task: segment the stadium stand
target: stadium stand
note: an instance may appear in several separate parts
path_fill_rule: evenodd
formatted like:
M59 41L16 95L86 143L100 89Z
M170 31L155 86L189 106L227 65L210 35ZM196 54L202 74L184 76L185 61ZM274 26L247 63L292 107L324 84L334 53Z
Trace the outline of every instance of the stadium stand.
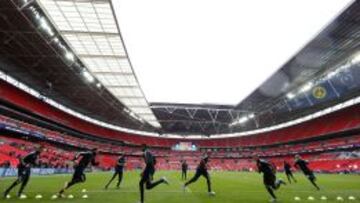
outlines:
M291 160L294 154L302 154L312 161L312 165L317 171L332 172L358 172L359 156L358 150L360 141L360 105L355 105L321 117L299 124L278 130L247 136L229 138L185 139L196 145L200 150L196 152L180 152L172 151L170 147L183 140L174 138L144 136L126 133L99 126L66 113L0 79L1 96L0 101L0 129L2 142L0 148L0 163L10 162L11 167L15 167L18 162L17 158L32 149L34 144L44 144L49 153L41 158L42 163L47 163L43 167L70 167L68 162L76 151L98 147L101 152L99 159L101 169L110 169L114 164L118 153L122 152L128 155L128 162L127 169L141 168L141 158L135 154L139 149L139 145L146 143L153 148L155 155L159 157L157 166L161 169L178 169L180 160L187 159L191 169L195 167L198 161L193 158L204 152L210 153L213 158L211 165L214 169L223 170L251 170L255 168L251 160L255 154L269 158L281 169L282 161L286 159Z
M283 160L291 162L293 154L304 154L311 162L313 168L318 171L325 172L359 172L358 166L360 159L360 153L355 150L359 145L360 139L360 135L356 134L341 137L331 136L325 139L305 141L303 140L299 143L293 142L298 139L288 141L284 140L281 145L270 145L274 142L262 143L258 146L249 146L245 147L242 145L232 145L224 147L223 143L219 142L218 146L212 144L210 148L208 144L203 145L198 152L180 152L172 151L170 146L160 148L157 146L153 146L153 152L158 157L158 165L159 169L168 170L175 170L179 168L179 164L181 160L186 159L191 168L195 168L198 161L193 157L199 157L203 151L210 154L213 158L210 166L217 170L241 170L250 171L254 169L254 164L251 160L254 155L258 155L269 158L273 162L281 169ZM34 148L38 144L45 146L47 153L41 157L39 167L67 168L72 164L69 162L77 151L85 149L97 148L101 149L101 154L98 158L100 163L100 168L104 170L112 168L115 162L118 153L123 151L128 157L128 162L127 169L130 170L142 167L141 157L135 154L139 151L139 147L135 145L114 145L109 142L98 142L85 139L39 127L28 123L4 116L0 116L0 123L3 127L2 132L7 133L1 136L0 157L0 163L10 161L12 167L16 166L18 162L18 158Z
M345 109L316 119L283 129L255 135L232 138L213 139L189 140L201 147L229 147L252 146L263 146L304 140L314 138L325 137L337 133L345 133L353 130L357 130L360 124L360 105L356 105ZM103 138L137 144L147 143L152 146L167 147L171 146L180 141L179 139L157 138L147 136L133 135L116 131L102 127L96 125L80 119L61 111L38 99L30 95L3 81L0 81L0 87L2 90L2 101L13 104L20 108L44 118L49 119L62 125L89 135L94 137Z

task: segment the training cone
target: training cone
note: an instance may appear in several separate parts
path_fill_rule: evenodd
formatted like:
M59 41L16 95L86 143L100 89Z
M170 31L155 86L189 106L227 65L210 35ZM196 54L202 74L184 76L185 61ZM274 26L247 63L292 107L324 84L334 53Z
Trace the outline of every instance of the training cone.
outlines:
M83 199L87 199L88 197L87 193L86 195L85 193L82 197Z
M339 196L335 199L338 201L343 201L344 199L340 196Z
M212 191L207 194L210 196L215 196L217 194L213 191Z
M296 201L300 201L302 199L299 197L294 197L295 202Z
M316 199L315 198L311 196L310 197L309 195L308 200L312 201Z
M327 200L327 197L325 196L323 196L319 199L323 200Z
M41 199L42 197L42 195L41 194L37 194L35 197L35 199Z
M11 197L12 196L8 194L7 196L6 194L6 199L10 199Z
M86 189L82 189L82 193L86 193L88 191Z
M52 195L51 199L57 199L58 197L58 196L54 194L55 195Z
M74 197L71 193L69 196L68 194L68 199L73 199Z
M26 195L22 194L21 194L19 198L22 199L26 199L28 197Z
M353 196L349 196L348 199L351 200L355 200L357 199Z

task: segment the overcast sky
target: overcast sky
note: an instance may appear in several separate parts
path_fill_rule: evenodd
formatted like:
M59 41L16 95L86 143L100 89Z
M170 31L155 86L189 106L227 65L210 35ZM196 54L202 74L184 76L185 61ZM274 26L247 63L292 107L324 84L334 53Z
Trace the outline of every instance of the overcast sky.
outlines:
M353 0L207 0L112 0L114 5L121 32L137 77L148 101L153 102L237 104L245 98L293 56L307 43L338 15Z

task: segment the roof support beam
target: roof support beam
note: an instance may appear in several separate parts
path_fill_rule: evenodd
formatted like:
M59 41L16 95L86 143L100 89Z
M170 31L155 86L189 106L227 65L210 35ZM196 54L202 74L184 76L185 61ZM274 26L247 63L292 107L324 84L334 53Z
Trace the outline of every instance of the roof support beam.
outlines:
M135 89L140 87L133 85L107 85L104 87L111 88L134 88Z
M127 59L127 56L125 55L122 56L118 55L102 55L86 54L78 54L79 57L88 58L106 58L121 59Z
M109 75L124 76L133 76L133 73L115 72L99 71L92 71L92 73L94 73L96 75Z
M60 33L65 35L69 34L76 35L86 34L94 36L107 36L118 37L119 35L119 33L102 32L87 31L75 30L61 30Z

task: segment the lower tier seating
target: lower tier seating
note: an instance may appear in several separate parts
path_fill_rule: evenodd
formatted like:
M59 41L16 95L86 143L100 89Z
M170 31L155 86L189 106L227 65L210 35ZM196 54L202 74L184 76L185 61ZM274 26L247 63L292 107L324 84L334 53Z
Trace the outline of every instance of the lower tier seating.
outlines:
M20 157L31 151L36 147L40 145L44 146L44 152L42 153L37 167L46 168L68 168L74 166L72 160L79 149L64 146L46 142L29 140L27 137L16 137L8 135L0 135L0 165L3 166L9 163L11 167L16 167ZM337 145L338 149L334 149L330 151L316 152L306 152L302 151L307 148L298 148L300 154L310 162L310 167L319 172L360 172L359 168L360 164L360 150L356 148L348 149L342 149L342 146ZM255 165L251 156L246 157L240 156L242 152L206 152L211 156L210 167L213 170L250 171L255 170ZM180 170L180 161L187 160L191 169L195 169L202 154L201 152L178 152L165 149L154 149L152 150L157 157L157 169L162 170ZM138 169L143 167L143 158L138 155L141 149L128 147L126 151L117 151L124 152L127 156L126 170ZM103 170L108 170L114 167L118 154L106 152L102 152L97 156L97 160L100 164L98 167ZM284 159L293 164L293 155L297 151L292 151L292 155L277 155L271 156L269 153L266 158L277 166L278 170L282 171ZM325 145L310 144L308 148L313 148L314 145L320 147ZM251 155L261 152L256 150L250 154ZM100 143L99 148L102 151ZM275 151L277 149L270 149Z

